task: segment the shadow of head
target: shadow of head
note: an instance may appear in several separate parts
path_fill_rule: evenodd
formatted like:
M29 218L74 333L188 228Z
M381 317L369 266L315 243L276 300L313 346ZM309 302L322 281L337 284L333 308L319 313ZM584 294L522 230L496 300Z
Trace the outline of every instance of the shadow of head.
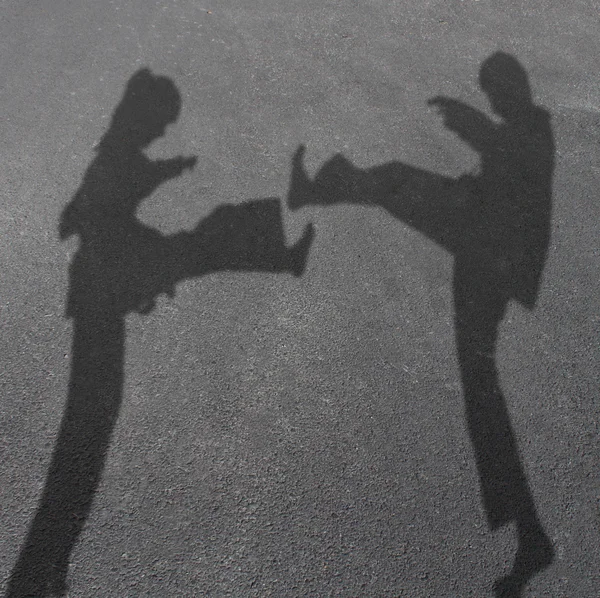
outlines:
M181 107L181 97L174 83L167 77L154 75L149 69L145 68L138 71L130 78L121 101L114 112L111 125L99 145L99 149L117 144L121 147L137 148L141 149L148 146L154 140L164 135L167 125L175 123L179 115Z
M149 69L145 68L138 71L129 79L122 98L114 112L109 128L95 148L97 155L87 171L82 185L62 214L58 233L63 240L74 234L91 233L110 229L109 220L131 223L134 212L141 200L148 196L165 178L158 164L147 159L142 151L156 139L163 136L168 125L177 121L181 108L181 97L177 88L170 78L154 75Z
M482 89L488 96L492 110L498 115L507 121L518 121L525 110L532 105L532 95L527 73L518 60L509 54L502 52L496 52L485 60L480 67L479 82Z

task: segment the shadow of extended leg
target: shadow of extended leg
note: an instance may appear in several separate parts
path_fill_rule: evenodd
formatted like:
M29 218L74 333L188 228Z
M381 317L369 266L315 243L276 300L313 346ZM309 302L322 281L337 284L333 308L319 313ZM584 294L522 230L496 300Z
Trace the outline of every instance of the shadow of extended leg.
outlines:
M462 241L455 236L464 226L464 215L471 191L467 179L455 179L439 175L399 162L392 162L366 170L357 168L340 153L325 163L312 181L308 176L303 166L304 146L300 146L292 158L291 179L287 202L291 210L311 205L326 207L344 203L372 207L380 207L388 211L391 215L424 234L454 254Z
M398 162L391 162L366 171L359 188L359 192L370 203L381 207L388 211L392 216L418 231L451 253L456 253L464 242L463 238L457 238L457 234L465 228L465 214L471 191L465 179L456 179L440 175Z
M312 224L307 225L300 240L291 247L286 246L285 232L283 226L281 203L277 197L251 201L237 205L225 205L218 208L199 223L195 230L189 233L181 233L171 238L169 247L173 257L173 266L170 272L175 284L185 279L223 271L285 273L300 276L305 269L314 235L314 229Z

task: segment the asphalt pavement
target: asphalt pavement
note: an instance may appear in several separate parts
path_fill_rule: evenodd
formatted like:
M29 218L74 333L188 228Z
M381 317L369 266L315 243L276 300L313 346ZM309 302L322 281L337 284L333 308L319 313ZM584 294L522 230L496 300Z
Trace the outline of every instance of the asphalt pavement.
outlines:
M425 1L139 0L28 2L0 1L0 258L0 592L1 596L138 597L534 597L597 598L600 594L600 342L600 120L598 8L596 1Z

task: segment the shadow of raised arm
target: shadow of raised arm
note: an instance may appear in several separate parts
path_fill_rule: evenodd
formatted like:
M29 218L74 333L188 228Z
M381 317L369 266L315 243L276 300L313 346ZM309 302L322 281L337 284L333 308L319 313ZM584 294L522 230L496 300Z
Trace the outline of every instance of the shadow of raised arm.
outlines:
M155 172L155 181L157 186L170 179L178 177L186 170L193 170L197 163L197 156L184 157L182 156L178 156L174 158L162 160L157 160L151 163Z
M457 134L460 138L471 146L475 151L480 152L484 150L491 142L495 131L497 127L493 121L483 113L476 109L458 100L442 96L436 96L428 101L428 105L436 107L442 116L445 127Z

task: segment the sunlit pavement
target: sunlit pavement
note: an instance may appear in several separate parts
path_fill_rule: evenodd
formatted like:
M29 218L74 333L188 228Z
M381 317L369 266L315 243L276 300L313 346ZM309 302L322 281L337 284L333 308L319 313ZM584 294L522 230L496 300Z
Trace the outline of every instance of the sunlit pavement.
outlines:
M5 596L298 596L391 597L538 596L594 598L600 595L598 440L600 263L598 259L600 149L597 3L390 1L354 2L200 0L26 3L7 0L1 6L0 254L5 265L0 279L0 506L0 592ZM492 98L513 100L518 118ZM442 201L459 198L460 217ZM500 75L485 87L488 64Z

